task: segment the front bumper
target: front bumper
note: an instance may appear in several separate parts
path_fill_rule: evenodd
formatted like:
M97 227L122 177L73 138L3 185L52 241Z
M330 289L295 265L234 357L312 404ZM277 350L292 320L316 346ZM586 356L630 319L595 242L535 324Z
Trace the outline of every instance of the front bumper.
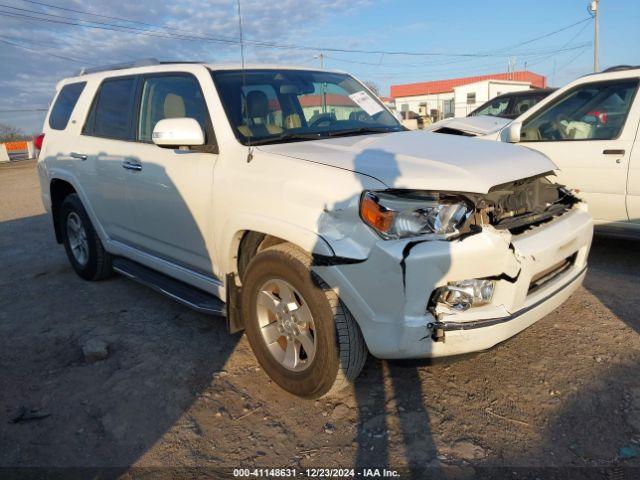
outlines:
M339 294L359 324L371 353L380 358L416 358L455 355L487 349L517 334L561 305L581 284L586 273L586 262L593 234L593 224L585 205L579 204L563 215L517 236L487 226L482 232L454 241L422 241L418 239L377 242L366 261L358 264L324 267L318 272ZM451 311L445 308L428 309L429 298L435 289L453 281L488 277L496 278L495 292L490 304L460 312ZM570 263L567 267L534 290L531 286L537 275L568 259ZM436 333L445 335L438 342L432 338Z

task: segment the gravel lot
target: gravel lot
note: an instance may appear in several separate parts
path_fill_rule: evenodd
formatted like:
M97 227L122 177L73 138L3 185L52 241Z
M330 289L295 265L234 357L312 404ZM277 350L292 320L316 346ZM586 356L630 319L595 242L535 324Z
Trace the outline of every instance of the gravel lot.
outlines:
M41 206L34 161L0 165L0 467L112 467L102 478L164 472L130 467L199 467L183 471L218 476L220 467L371 467L387 465L418 477L428 468L450 479L519 471L514 467L640 467L640 303L637 299L640 274L640 243L604 238L595 239L586 284L566 304L518 336L487 352L442 362L384 362L371 358L353 391L315 402L295 399L279 390L258 367L244 336L227 336L224 320L200 315L146 288L117 276L104 282L87 283L74 274ZM575 469L573 475L594 470ZM508 470L483 469L508 466ZM94 350L86 356L82 348Z

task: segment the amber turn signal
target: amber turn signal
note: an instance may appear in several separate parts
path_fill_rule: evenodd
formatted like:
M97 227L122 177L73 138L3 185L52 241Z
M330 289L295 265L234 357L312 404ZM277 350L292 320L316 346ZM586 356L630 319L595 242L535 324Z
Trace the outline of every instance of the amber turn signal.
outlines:
M388 232L391 228L394 216L394 212L380 205L368 192L362 199L360 206L360 213L361 217L368 225L381 232Z

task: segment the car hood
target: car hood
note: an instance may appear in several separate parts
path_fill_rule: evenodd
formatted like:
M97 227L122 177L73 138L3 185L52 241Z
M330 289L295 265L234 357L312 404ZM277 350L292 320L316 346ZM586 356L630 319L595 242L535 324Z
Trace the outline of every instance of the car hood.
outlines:
M485 193L493 186L549 172L558 169L550 159L540 153L526 148L499 142L491 142L459 136L439 134L427 134L421 131L405 131L392 133L343 137L309 141L258 146L258 150L335 167L355 172L375 178L390 188L434 190Z
M429 126L426 130L432 132L444 127L451 129L458 130L462 132L476 136L488 135L499 131L512 121L511 119L488 116L473 116L475 117L452 118L442 120Z

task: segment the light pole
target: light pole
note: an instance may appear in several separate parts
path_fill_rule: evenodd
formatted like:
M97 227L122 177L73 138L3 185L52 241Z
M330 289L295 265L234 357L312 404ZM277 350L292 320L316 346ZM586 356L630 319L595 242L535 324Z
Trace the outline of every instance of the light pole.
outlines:
M600 71L599 60L599 0L592 0L589 6L589 9L594 19L594 73Z
M326 113L327 109L326 98L326 83L322 83L322 113ZM323 70L324 68L324 56L323 52L320 52L320 54L316 56L313 57L318 58L319 58L320 65L320 69Z

